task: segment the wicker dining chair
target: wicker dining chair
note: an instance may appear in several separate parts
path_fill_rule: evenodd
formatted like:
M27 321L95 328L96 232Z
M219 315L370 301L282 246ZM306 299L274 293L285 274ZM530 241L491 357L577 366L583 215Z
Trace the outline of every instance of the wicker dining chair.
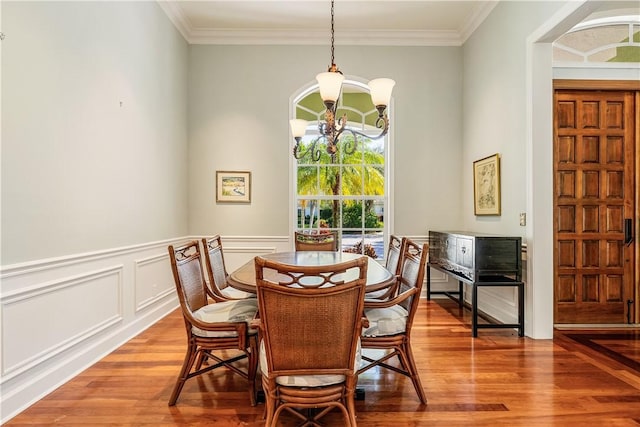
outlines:
M257 330L250 328L248 322L257 315L257 299L249 299L219 302L211 302L207 297L206 283L204 279L199 243L195 240L178 247L170 246L168 248L174 278L186 329L187 341L187 350L183 364L169 401L170 406L174 406L186 381L191 378L224 366L247 379L249 383L250 404L256 406L255 381L257 369ZM234 363L243 359L248 359L246 370ZM238 352L228 352L235 349Z
M338 251L338 236L336 231L332 231L327 233L309 234L295 231L295 251Z
M265 412L266 426L275 426L282 412L287 411L304 421L302 425L320 425L318 420L336 407L343 413L345 426L356 426L354 395L357 381L357 369L359 365L360 335L367 319L363 318L363 306L368 259L362 257L338 264L313 267L294 266L256 257L255 263L260 317L252 322L260 328L259 361L266 404Z
M208 283L207 292L211 298L218 302L238 299L251 298L255 298L255 294L248 293L234 288L229 285L227 280L229 275L227 272L225 262L221 237L218 235L208 238L202 238L202 245L204 249L204 258L208 279Z
M359 370L358 375L376 366L392 370L410 378L421 403L425 404L427 400L417 370L411 348L411 329L418 305L425 273L426 264L428 257L428 244L419 245L407 238L405 246L398 284L397 295L385 301L377 301L366 299L365 304L365 314L369 322L369 327L365 329L361 341L363 349L375 349L388 350L380 359L373 359L363 354L362 359L368 363ZM398 357L400 364L400 368L385 363L394 356Z
M406 245L406 237L401 238L394 235L390 235L385 268L396 277L396 280L388 286L384 288L366 294L366 300L373 299L382 300L386 300L395 296L398 286L398 281L401 271L403 256Z

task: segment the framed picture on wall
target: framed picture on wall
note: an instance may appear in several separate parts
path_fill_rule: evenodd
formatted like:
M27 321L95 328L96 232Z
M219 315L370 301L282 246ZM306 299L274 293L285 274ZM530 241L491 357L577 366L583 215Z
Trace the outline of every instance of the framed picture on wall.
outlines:
M245 171L216 171L216 202L226 202L251 203L251 172Z
M478 160L473 163L474 190L474 215L501 215L500 174L500 159L499 154L495 154L488 157Z

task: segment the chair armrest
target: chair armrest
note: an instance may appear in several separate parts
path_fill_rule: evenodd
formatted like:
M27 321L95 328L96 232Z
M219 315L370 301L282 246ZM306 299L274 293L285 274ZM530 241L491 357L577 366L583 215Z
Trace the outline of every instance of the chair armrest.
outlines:
M255 329L262 329L263 325L261 319L259 318L255 318L250 321L249 320L249 324L250 328Z
M191 312L187 310L183 310L183 314L187 317L190 323L194 326L205 331L212 331L216 332L227 331L233 331L237 332L239 336L245 336L248 332L248 325L246 321L228 322L206 322L198 319L193 316Z
M367 317L365 316L363 316L361 322L362 328L368 328L370 325L370 323Z
M376 308L387 308L398 304L404 301L417 292L417 288L412 288L405 291L395 297L391 299L385 300L365 300L364 307L365 309Z

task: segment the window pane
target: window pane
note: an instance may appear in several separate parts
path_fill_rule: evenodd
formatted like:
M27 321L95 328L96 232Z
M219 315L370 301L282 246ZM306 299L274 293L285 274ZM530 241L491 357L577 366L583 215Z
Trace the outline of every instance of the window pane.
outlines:
M341 179L339 166L320 166L320 183L319 195L336 196L340 194L340 179Z
M362 202L358 201L351 200L343 201L342 207L343 215L342 228L363 228L364 225L362 219Z
M348 165L343 167L342 170L341 185L342 183L342 195L348 196L355 195L363 195L363 166Z
M339 204L337 200L322 200L320 203L320 222L317 227L326 228L326 227L334 229L339 227L336 225L339 224L338 217L339 219Z
M314 166L307 166L305 167L299 167L297 170L297 195L318 195L318 168Z
M383 229L384 224L384 200L365 200L365 228Z
M363 232L347 231L343 231L342 238L342 251L345 252L356 253L363 254L363 249L362 245L363 241Z
M363 144L364 156L364 164L371 164L384 165L385 158L384 147L384 140L374 140L366 139Z
M367 232L365 236L365 254L373 258L378 259L384 259L384 239L382 231L377 232Z
M554 61L567 62L582 62L585 58L582 56L568 51L558 46L553 46L553 57Z
M373 196L375 195L380 196L384 195L385 176L384 175L384 165L371 165L364 167L364 172L363 176L364 180L364 189L363 193L366 195Z
M297 227L301 229L309 228L313 228L313 223L317 221L318 215L318 204L316 200L303 199L299 199L297 206Z
M640 62L640 47L636 46L620 46L615 51L615 55L608 59L609 62Z
M629 29L628 25L611 25L609 26L604 26L589 28L582 30L571 32L564 35L558 39L558 43L585 53L593 49L609 44L623 42L629 35Z

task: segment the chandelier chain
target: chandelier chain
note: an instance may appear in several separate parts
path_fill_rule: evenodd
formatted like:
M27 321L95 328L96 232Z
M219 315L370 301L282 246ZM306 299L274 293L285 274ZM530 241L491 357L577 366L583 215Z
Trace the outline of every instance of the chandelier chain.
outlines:
M329 65L333 66L335 65L334 58L334 6L334 1L332 0L331 3L331 64Z

